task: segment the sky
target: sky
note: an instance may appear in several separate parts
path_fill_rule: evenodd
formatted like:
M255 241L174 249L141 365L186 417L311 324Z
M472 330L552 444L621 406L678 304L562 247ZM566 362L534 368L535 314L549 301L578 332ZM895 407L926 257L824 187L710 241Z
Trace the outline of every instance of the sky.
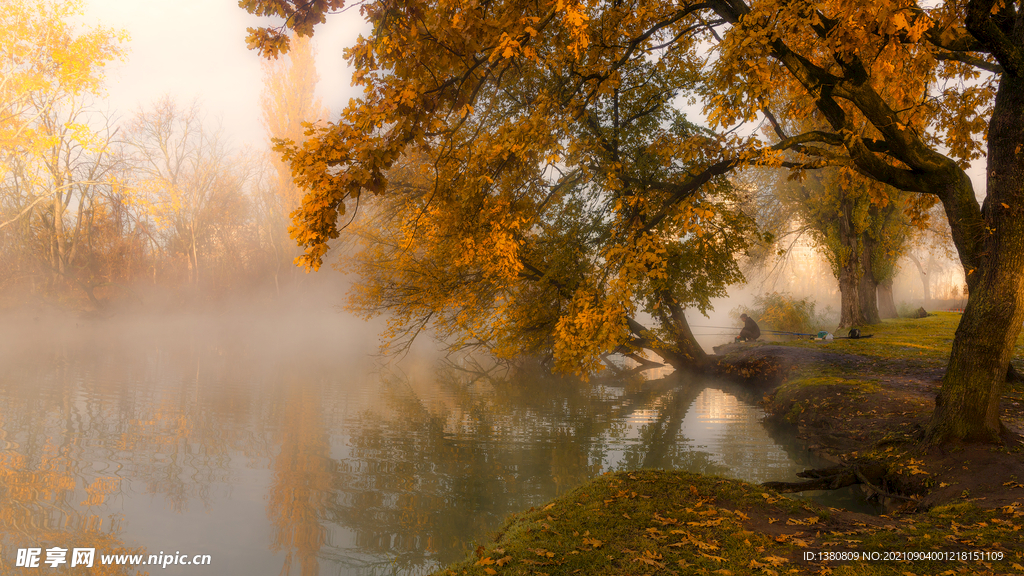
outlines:
M239 7L236 0L86 0L84 22L128 31L131 38L126 44L128 52L126 61L112 64L107 69L106 104L119 118L128 119L141 108L150 106L164 95L170 95L183 106L198 98L210 123L220 123L226 137L237 147L266 146L267 138L260 121L259 99L262 88L260 57L245 46L246 27L272 24L271 20L252 16ZM330 17L327 23L316 29L317 67L321 79L317 90L325 105L336 114L357 93L350 85L350 71L341 53L368 27L355 9Z

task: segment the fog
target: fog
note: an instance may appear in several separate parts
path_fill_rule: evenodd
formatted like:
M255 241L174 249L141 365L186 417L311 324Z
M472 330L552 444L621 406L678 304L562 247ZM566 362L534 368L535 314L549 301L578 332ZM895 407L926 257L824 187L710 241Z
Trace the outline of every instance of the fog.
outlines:
M644 467L677 468L756 481L795 479L797 471L819 464L791 439L772 437L761 424L761 409L727 390L654 382L563 379L537 375L504 381L483 379L441 363L436 342L422 337L402 359L378 356L380 321L367 322L338 309L347 282L329 270L322 281L254 294L183 302L167 290L132 289L139 298L82 311L44 300L7 310L0 318L0 510L12 522L0 532L5 551L34 546L93 547L100 553L211 555L212 566L167 566L165 574L417 574L463 557L508 515L540 504L604 472ZM847 495L828 495L827 505L859 505Z

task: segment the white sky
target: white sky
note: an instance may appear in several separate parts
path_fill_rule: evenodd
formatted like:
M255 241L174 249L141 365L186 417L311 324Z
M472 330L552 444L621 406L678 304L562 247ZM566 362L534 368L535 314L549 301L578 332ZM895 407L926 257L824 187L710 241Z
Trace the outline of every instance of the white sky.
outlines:
M131 37L127 44L127 62L109 65L106 74L107 106L125 120L141 107L147 107L167 93L185 106L198 97L210 123L220 122L225 134L235 146L264 145L267 139L261 123L258 103L262 87L260 57L247 49L245 42L246 27L271 24L271 20L252 16L239 7L236 0L86 0L84 23L127 30ZM314 39L317 50L317 68L321 78L317 93L334 114L357 92L350 86L350 71L341 52L368 28L355 9L342 14L330 16L327 23L318 27Z

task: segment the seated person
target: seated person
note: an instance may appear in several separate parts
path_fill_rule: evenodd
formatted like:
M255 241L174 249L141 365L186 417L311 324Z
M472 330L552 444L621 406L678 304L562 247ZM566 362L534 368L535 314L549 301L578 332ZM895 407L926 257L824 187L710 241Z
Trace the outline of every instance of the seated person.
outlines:
M736 340L739 341L754 341L758 339L760 335L760 329L755 321L745 314L741 314L740 319L744 322L744 326Z

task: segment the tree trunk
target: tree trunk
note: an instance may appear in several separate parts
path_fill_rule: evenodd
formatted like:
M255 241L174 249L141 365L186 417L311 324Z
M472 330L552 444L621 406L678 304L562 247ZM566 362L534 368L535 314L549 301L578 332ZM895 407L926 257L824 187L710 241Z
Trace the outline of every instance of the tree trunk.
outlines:
M686 320L683 309L671 294L663 294L662 299L668 307L670 314L666 327L670 329L675 340L674 344L687 367L701 371L708 367L708 358L706 353L696 340Z
M918 271L920 280L921 280L923 289L923 307L927 309L930 308L930 302L931 298L930 293L930 278L927 273L926 269L915 255L909 253L908 257L915 265ZM931 261L932 256L930 256L928 261Z
M981 252L976 258L977 270L965 265L970 290L967 304L953 342L949 363L927 432L928 439L935 443L963 440L997 442L1002 429L1000 421L1000 402L1009 364L1024 318L1024 164L1020 156L1024 141L1024 78L1006 72L1001 79L988 131L987 197L982 209L989 230L982 240Z
M634 319L627 317L627 324L635 336L630 345L634 348L644 348L658 354L664 361L678 370L694 372L703 372L709 365L707 354L697 342L688 325L682 308L670 294L662 293L663 310L659 317L660 324L672 334L674 342L666 342L651 334L649 330Z
M868 324L863 308L865 300L861 292L869 286L871 291L875 290L873 281L865 282L864 268L862 261L865 251L861 245L861 234L854 233L851 217L852 206L848 200L843 200L839 222L839 241L845 250L838 271L838 280L841 299L840 310L841 314L839 328L847 328L852 326ZM868 275L866 279L870 280L870 260L867 264Z
M54 287L56 288L59 282L64 279L65 269L65 262L64 255L65 251L64 236L65 232L63 219L64 215L64 202L63 193L59 192L54 195L53 210L53 233L51 255L52 268L54 275Z
M840 308L841 315L839 325L840 328L846 328L859 324L863 324L861 310L861 301L858 292L859 282L856 273L856 268L846 265L840 268L838 281L839 285L841 301Z
M860 235L860 245L859 262L860 266L859 275L858 295L860 300L861 320L855 324L862 325L871 325L880 323L880 318L877 299L878 283L874 276L872 264L872 257L875 241L865 232Z
M189 254L190 266L192 269L193 276L192 280L194 289L198 289L200 280L199 275L199 268L197 246L195 228L193 223L189 228L190 234L190 248L191 254Z
M894 278L889 278L878 284L877 294L878 296L878 310L880 318L898 318L898 312L894 301L893 290Z

